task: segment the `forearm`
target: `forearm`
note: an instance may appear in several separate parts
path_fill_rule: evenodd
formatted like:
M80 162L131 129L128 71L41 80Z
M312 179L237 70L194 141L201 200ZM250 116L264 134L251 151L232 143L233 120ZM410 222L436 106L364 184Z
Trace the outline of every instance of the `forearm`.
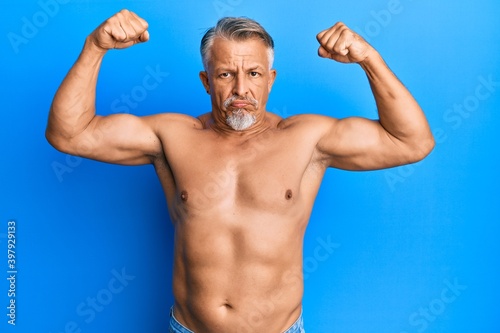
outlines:
M83 131L95 116L95 98L97 79L100 67L105 51L97 47L87 38L82 51L77 60L63 81L55 95L50 111L47 129L47 136L49 139L62 138L70 139Z
M421 108L411 94L388 67L380 55L374 50L360 65L366 73L377 105L379 116L379 121L382 127L391 135L403 143L415 147L420 147L427 144L432 149L433 141L429 126L425 116Z

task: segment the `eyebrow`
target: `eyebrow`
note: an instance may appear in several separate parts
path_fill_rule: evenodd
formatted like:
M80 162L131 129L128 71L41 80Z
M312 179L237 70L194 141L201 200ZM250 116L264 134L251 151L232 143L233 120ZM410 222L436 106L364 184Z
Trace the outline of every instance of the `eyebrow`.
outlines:
M248 71L262 70L266 67L259 65L255 65L257 66L254 66L248 69Z
M227 72L234 71L234 68L232 68L224 66L222 66L215 68L216 73L217 72ZM259 65L254 65L246 69L245 70L245 71L249 71L264 70L265 68L265 66Z

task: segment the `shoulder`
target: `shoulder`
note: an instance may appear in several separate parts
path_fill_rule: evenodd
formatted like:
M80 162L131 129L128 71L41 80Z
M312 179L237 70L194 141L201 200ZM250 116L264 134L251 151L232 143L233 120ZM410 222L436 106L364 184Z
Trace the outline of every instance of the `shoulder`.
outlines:
M278 127L284 129L292 129L290 128L302 129L305 131L313 131L316 133L321 133L324 131L329 131L334 126L338 123L338 119L327 116L315 114L298 114L281 120Z
M184 114L176 113L161 113L153 115L143 117L144 121L145 121L153 128L156 133L161 133L165 131L177 131L187 129L202 129L202 122L198 119L192 116Z

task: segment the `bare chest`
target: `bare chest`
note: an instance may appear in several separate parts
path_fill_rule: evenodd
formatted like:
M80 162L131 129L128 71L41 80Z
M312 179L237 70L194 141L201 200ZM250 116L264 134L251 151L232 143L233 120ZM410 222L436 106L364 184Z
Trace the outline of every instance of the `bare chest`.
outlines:
M186 141L166 153L169 163L172 180L171 189L165 191L170 193L167 197L171 206L183 206L192 213L199 211L205 214L209 211L221 211L235 215L245 211L245 216L254 211L282 214L302 200L304 194L309 192L308 186L315 186L309 182L304 183L304 177L308 178L312 149L307 143L279 133L271 133L242 142L227 141L202 133L198 136Z

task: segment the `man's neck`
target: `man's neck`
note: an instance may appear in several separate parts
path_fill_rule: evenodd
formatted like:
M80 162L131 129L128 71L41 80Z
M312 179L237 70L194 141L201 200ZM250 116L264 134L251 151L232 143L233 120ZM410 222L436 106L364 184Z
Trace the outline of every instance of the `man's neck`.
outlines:
M259 113L256 117L256 121L249 128L242 130L236 130L232 128L226 123L225 119L220 119L220 117L215 117L213 112L207 115L207 119L203 122L205 128L210 128L215 132L221 135L229 137L240 138L249 138L260 134L266 131L271 128L276 127L276 124L271 120L267 111Z

